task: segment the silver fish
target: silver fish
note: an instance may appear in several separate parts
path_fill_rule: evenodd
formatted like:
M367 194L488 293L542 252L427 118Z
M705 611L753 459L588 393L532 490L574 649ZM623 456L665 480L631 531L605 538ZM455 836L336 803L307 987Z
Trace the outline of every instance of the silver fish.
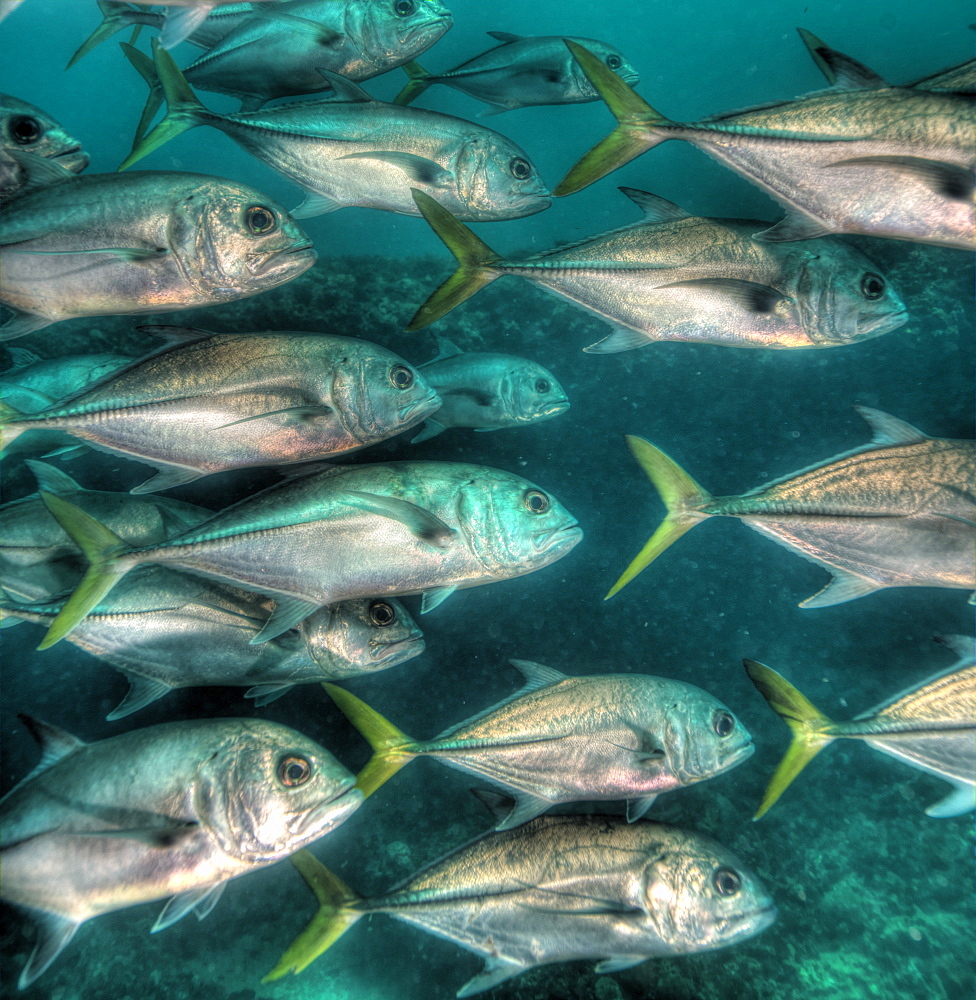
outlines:
M422 431L410 441L416 443L429 439L452 427L465 427L483 431L520 426L549 419L566 411L570 405L564 389L549 370L530 360L510 355L481 352L461 352L449 339L438 337L439 355L419 367L426 381L441 399L442 404L435 417L428 417Z
M493 106L489 115L527 106L572 104L598 100L599 95L568 51L561 36L542 36L528 37L505 32L487 32L501 44L442 73L427 73L416 61L403 66L410 80L393 102L399 105L408 105L433 84L443 84ZM610 69L632 86L640 80L634 68L614 46L594 39L573 38L577 42L602 59Z
M577 544L583 534L576 521L557 500L517 475L467 463L400 462L332 468L300 475L229 507L201 526L158 546L130 547L99 522L61 497L43 494L50 509L92 560L91 569L50 629L41 647L46 648L70 632L126 572L145 562L163 563L274 596L277 609L258 639L271 639L324 605L355 598L424 594L422 612L435 607L456 590L518 577L555 562Z
M509 829L529 821L553 805L567 802L627 800L627 820L632 822L644 815L659 794L720 775L747 759L755 751L751 735L722 702L692 684L641 674L612 674L572 677L536 663L511 659L526 681L516 694L428 740L414 740L349 692L328 683L324 686L347 717L369 742L375 753L356 781L367 798L414 757L430 756L454 768L499 784L514 798L514 804L500 816L496 830Z
M272 601L251 593L157 566L144 568L129 577L71 633L70 640L85 651L106 661L125 675L131 687L123 700L106 718L111 722L128 716L175 689L202 686L248 686L245 695L261 707L284 694L295 685L349 678L390 668L420 654L424 648L423 635L403 606L393 599L359 599L321 608L294 628L266 643L251 644L271 615ZM65 603L22 603L0 599L0 615L5 626L22 621L48 626Z
M555 197L575 192L669 138L687 140L763 189L787 208L786 218L756 237L771 241L808 239L831 233L854 233L905 239L965 249L974 249L974 179L976 148L972 141L976 115L972 101L960 96L911 88L879 87L819 91L801 98L687 123L672 122L650 106L584 47L567 43L620 123L613 133L583 156L553 191Z
M740 347L788 349L839 346L879 336L903 325L909 316L898 294L869 259L843 241L823 238L813 246L758 243L751 237L763 222L692 217L674 204L647 193L623 187L622 191L644 210L643 221L523 259L505 260L421 191L414 198L433 230L457 258L458 270L426 300L406 327L409 332L430 324L494 279L508 274L523 277L547 291L566 299L614 326L611 335L583 350L592 353L615 353L663 341L684 341Z
M976 441L930 438L913 426L878 410L858 405L857 410L875 432L871 443L737 496L712 497L671 459L641 437L627 436L631 450L660 493L668 509L667 517L607 595L612 597L685 532L705 518L716 515L736 517L755 530L832 572L832 580L818 593L800 604L805 608L823 607L851 600L882 588L914 586L973 589L976 585Z
M160 36L160 43L167 48L171 48L185 40L201 26L214 10L224 6L241 7L237 0L130 0L135 4L145 6L161 6L177 8L167 12ZM250 0L251 3L264 4L278 3L278 0Z
M2 899L28 909L39 924L38 942L19 979L20 988L26 987L46 970L85 920L137 904L171 897L152 929L160 931L194 910L201 919L214 907L227 880L270 865L330 832L350 815L362 801L351 774L323 747L287 726L255 719L202 720L167 723L88 744L53 726L21 716L42 747L42 763L0 801L0 860L3 866Z
M314 920L284 954L266 980L301 971L363 915L383 912L486 957L486 968L458 991L457 997L475 996L529 969L554 962L599 959L597 973L624 971L647 959L708 951L741 942L768 928L776 919L777 909L760 881L730 852L705 836L643 821L628 825L615 817L544 817L516 830L491 834L447 855L382 896L362 898L304 850L291 859L315 891L321 906Z
M142 493L174 488L215 472L257 466L287 464L331 457L374 444L415 426L440 407L440 399L417 371L392 352L364 340L316 333L210 334L204 331L163 327L175 343L131 365L72 398L34 413L14 415L9 404L0 403L0 421L4 443L29 430L59 430L97 447L159 466L158 474L132 491Z
M74 588L84 574L85 563L82 554L53 517L38 494L0 506L3 529L0 541L0 577L3 589L17 599L31 602L49 600ZM133 545L154 544L212 517L212 510L166 497L141 498L130 494L85 489L63 471L42 461L26 460L42 491L64 497Z
M49 159L69 172L78 173L84 170L90 162L89 154L83 149L80 141L69 134L60 123L36 106L11 95L0 93L0 150L7 151L11 150L34 153Z
M215 177L188 173L146 171L129 175L105 174L74 176L65 172L64 181L6 202L0 239L0 265L4 274L0 300L18 313L0 327L0 341L18 337L64 319L87 316L161 312L229 302L276 287L298 276L314 264L316 255L308 236L283 208L251 187Z
M119 169L124 170L175 136L197 125L211 125L226 133L231 139L303 188L308 197L292 215L301 219L345 207L359 206L418 216L410 189L421 187L462 219L478 221L502 220L534 214L548 207L551 200L533 164L518 144L487 128L446 115L375 101L353 82L330 76L341 101L294 102L257 112L222 115L207 110L199 103L166 51L157 48L156 64L169 110L163 120L138 143ZM138 63L140 54L128 47L126 53Z
M762 695L791 728L792 742L768 787L755 819L766 813L801 770L822 749L838 738L860 739L878 751L949 782L955 788L947 797L926 809L927 816L953 817L976 808L976 671L973 636L949 636L944 641L960 655L960 660L950 671L941 673L847 722L834 722L807 700L793 685L771 668L752 660L744 660L748 675Z

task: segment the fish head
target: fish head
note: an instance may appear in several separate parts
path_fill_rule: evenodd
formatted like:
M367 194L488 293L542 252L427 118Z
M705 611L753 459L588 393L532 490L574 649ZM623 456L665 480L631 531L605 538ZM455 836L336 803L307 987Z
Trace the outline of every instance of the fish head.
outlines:
M362 803L362 794L355 787L355 777L323 747L289 727L261 720L238 720L238 727L198 769L194 790L195 811L202 826L214 836L224 853L247 865L267 864L285 857L336 828Z
M372 343L350 339L348 353L336 366L331 388L331 397L345 427L352 437L365 445L393 436L417 425L441 407L442 400L420 371L392 352Z
M543 182L536 166L516 143L488 129L469 132L461 141L454 158L453 171L458 197L464 209L456 214L466 221L489 221L528 216L547 209L551 202L549 191Z
M797 283L797 306L801 325L817 346L830 346L853 343L883 335L903 325L909 318L905 305L891 283L869 259L854 248L838 240L823 239L816 250L804 248L796 251L799 268Z
M635 69L617 48L603 41L585 38L572 38L571 40L582 46L598 58L612 71L632 87L640 83L640 78ZM563 44L568 59L566 73L571 80L572 91L579 101L598 100L600 96L568 48Z
M506 414L516 423L527 423L552 418L566 411L570 405L566 392L552 373L537 363L523 359L512 359L515 364L507 370L501 381L500 394Z
M503 579L544 567L564 556L580 541L583 533L576 520L556 498L521 477L497 470L482 467L462 478L457 491L457 514L467 545L488 575Z
M230 181L200 176L189 192L181 188L169 221L169 240L187 279L211 301L239 297L267 290L294 279L314 264L317 255L307 234L282 206L254 189Z
M760 933L776 920L777 910L762 882L732 853L711 839L695 833L668 828L673 836L664 841L660 853L653 852L642 874L643 905L657 934L671 945L675 953L689 953L726 947Z
M78 173L84 170L90 162L90 157L83 149L79 141L67 133L63 126L34 105L7 94L0 94L0 148L30 152L50 159L71 172Z
M420 654L425 648L423 634L400 601L388 598L366 598L346 601L320 609L303 622L301 627L309 655L322 669L324 678L335 679L386 669Z
M720 701L697 686L675 681L669 683L665 712L665 729L664 742L669 754L672 770L682 785L692 784L718 775L738 765L754 753L755 748L751 734L737 717ZM652 710L659 710L659 694L654 693L651 700L658 703L648 707Z
M361 53L373 64L384 66L388 69L408 61L425 51L444 35L453 25L452 12L438 0L362 0L347 5L346 21L348 35L360 40ZM349 23L352 18L357 22L354 26Z

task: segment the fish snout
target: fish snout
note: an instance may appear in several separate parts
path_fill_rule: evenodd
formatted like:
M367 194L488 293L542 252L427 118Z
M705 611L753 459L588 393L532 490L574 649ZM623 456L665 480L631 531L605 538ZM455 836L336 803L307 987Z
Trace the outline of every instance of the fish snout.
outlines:
M423 652L425 648L425 641L421 629L415 629L407 636L401 639L385 641L371 640L369 644L370 656L375 663L390 666L397 664Z
M398 419L400 423L415 422L441 408L443 402L441 398L434 390L424 396L406 403L397 410Z
M583 537L583 530L574 519L572 522L555 527L539 533L532 538L534 549L539 553L560 550L570 551Z

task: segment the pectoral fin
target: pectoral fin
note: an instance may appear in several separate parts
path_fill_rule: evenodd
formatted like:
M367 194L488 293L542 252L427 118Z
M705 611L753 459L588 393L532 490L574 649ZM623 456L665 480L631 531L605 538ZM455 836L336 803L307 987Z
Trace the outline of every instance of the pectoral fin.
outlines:
M391 151L371 151L347 154L338 159L371 159L392 164L402 170L410 181L429 186L444 187L451 183L452 177L450 172L434 161L411 153Z
M98 253L104 253L112 255L131 263L141 263L155 260L170 252L165 248L98 247L73 250L11 250L10 253L53 256L80 255Z
M974 183L972 171L955 164L918 157L881 155L877 156L851 158L830 164L831 167L857 166L874 167L908 176L924 184L937 195L954 200L971 200L974 192Z
M455 534L455 530L431 512L418 505L403 499L356 491L350 491L345 494L346 502L367 512L390 518L403 524L418 538L440 548L446 548L448 544Z
M258 633L250 641L250 645L260 644L276 638L285 632L294 627L317 610L322 605L297 598L275 597L275 607L267 621Z
M333 413L332 407L322 404L308 404L310 405L288 407L242 418L217 427L216 429L223 429L252 421L274 416L289 416L298 419L312 419L318 417L327 416Z
M768 314L773 312L777 304L787 297L776 288L759 283L739 279L717 278L702 278L683 281L660 286L658 290L687 289L693 292L696 296L715 297L729 302L751 314Z

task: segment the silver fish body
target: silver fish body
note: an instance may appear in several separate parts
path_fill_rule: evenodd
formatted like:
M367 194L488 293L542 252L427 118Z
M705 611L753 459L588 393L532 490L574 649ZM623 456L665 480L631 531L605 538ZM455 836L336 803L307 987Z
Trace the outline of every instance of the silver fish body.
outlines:
M280 332L268 333L216 334L172 328L172 335L187 338L127 367L68 401L4 422L4 439L28 430L58 430L93 445L160 466L160 474L135 489L142 493L184 484L204 475L236 468L293 463L326 458L366 447L415 426L441 405L421 374L393 353L369 341L325 334Z
M406 86L396 100L398 104L407 104L431 84L443 84L488 104L501 111L530 106L571 104L598 100L599 95L567 49L562 36L523 36L502 32L488 32L501 44L442 73L407 73L415 79ZM640 82L636 70L614 46L593 39L573 38L606 63L609 68L632 86Z
M79 141L68 133L61 124L35 105L8 94L0 94L0 151L10 150L33 153L48 158L71 173L81 173L88 165L91 159Z
M424 378L441 399L442 404L435 416L428 418L422 432L413 438L413 443L428 439L448 428L463 427L484 431L520 426L552 418L566 411L570 405L565 391L553 374L538 363L516 356L483 352L462 352L446 338L438 338L439 352L436 358L420 366Z
M292 629L266 643L251 644L271 615L271 601L249 592L160 567L147 567L127 578L71 635L71 642L124 673L131 687L125 698L106 718L112 721L128 716L174 689L203 686L248 686L246 695L262 707L298 684L339 680L387 669L423 652L424 638L406 609L398 601L366 599L345 602L320 609ZM65 603L41 604L17 603L7 599L0 602L0 615L47 626Z
M53 403L78 393L94 383L132 364L135 359L131 356L106 352L47 359L41 358L22 348L12 347L7 349L19 360L15 367L7 369L0 378L0 393L4 402L16 409L26 412L44 409Z
M7 202L0 235L0 262L4 275L0 301L22 313L0 327L0 339L8 339L64 319L86 316L157 312L228 302L273 288L298 276L315 262L316 256L308 237L280 206L248 186L204 175L170 172L143 172L131 174L67 175L65 181Z
M41 765L0 801L2 828L3 900L41 913L40 940L20 978L21 988L38 978L85 920L139 903L174 897L155 925L159 930L194 909L205 916L226 881L280 860L329 832L351 814L362 800L351 775L327 750L290 728L263 720L225 719L167 723L88 744L43 723L30 723L46 754Z
M396 68L424 52L452 26L451 12L437 0L380 0L344 0L303 0L282 4L245 21L184 70L185 78L195 87L239 97L250 111L273 99L321 92L332 89L322 70L360 82Z
M772 925L777 911L762 883L730 852L705 836L650 822L627 824L617 817L544 817L516 830L491 834L450 854L383 895L361 900L348 890L331 924L325 923L326 904L316 919L316 930L336 936L363 914L386 913L486 957L486 968L458 991L459 998L475 995L531 968L555 962L600 959L596 972L622 971L649 958L698 953L742 942ZM306 931L277 965L270 978L307 964L326 944L314 951L318 936ZM332 874L304 854L295 859L303 873L320 884Z

